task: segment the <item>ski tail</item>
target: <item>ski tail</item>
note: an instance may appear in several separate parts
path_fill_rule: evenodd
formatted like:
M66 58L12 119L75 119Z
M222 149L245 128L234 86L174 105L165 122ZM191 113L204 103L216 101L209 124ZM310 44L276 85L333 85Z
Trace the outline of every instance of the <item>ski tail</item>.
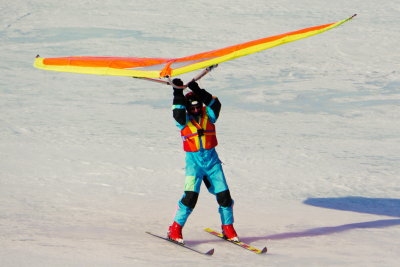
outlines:
M251 246L250 245L240 241L238 242L226 239L224 235L223 234L213 230L209 228L207 228L203 230L213 235L236 245L257 254L263 254L267 253L267 247L265 247L262 249L261 250Z
M178 242L168 238L169 237L165 237L146 231L146 233L157 238L159 238L187 249L193 252L195 252L204 255L208 256L212 256L214 253L214 248L211 249L205 252L198 250L194 248L183 243Z

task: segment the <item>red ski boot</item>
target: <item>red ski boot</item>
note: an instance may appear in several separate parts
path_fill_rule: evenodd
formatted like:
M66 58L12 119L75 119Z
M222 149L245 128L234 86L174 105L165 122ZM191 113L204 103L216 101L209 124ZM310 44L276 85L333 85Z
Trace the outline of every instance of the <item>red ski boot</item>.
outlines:
M226 239L231 240L229 241L239 242L239 239L235 230L233 226L233 224L229 224L231 225L222 225L222 233Z
M183 238L182 235L182 226L178 224L178 223L174 221L174 222L169 228L168 235L167 233L168 238L178 243L184 244Z

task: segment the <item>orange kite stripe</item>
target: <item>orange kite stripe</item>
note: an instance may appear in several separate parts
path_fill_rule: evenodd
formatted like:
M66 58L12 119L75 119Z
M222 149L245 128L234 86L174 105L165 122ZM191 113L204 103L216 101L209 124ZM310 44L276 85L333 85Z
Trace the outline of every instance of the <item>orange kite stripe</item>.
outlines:
M92 57L88 56L76 57L42 58L38 57L35 59L34 66L41 69L55 71L81 73L90 74L123 76L153 78L163 78L167 76L172 77L220 63L271 48L273 47L319 34L334 28L352 19L354 15L347 19L334 23L311 27L287 33L255 40L223 48L179 58L150 58L128 57Z

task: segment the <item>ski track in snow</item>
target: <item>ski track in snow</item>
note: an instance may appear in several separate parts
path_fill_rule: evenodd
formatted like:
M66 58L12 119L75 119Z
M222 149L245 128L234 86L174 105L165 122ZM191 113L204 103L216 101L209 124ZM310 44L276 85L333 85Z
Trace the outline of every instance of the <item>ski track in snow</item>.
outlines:
M246 264L255 266L395 266L400 252L397 241L400 237L399 181L400 173L400 88L399 3L394 1L383 4L370 0L323 2L314 0L298 1L254 1L249 5L241 1L188 1L177 4L169 1L92 1L17 0L0 4L1 75L0 86L0 266L204 266L239 266ZM206 227L219 228L216 200L203 188L197 206L184 229L184 236L188 244L205 251L214 246L215 254L209 258L187 252L178 247L152 239L144 232L166 233L184 184L184 156L179 135L171 116L172 91L168 87L130 78L83 75L42 71L32 68L34 56L53 57L86 55L97 56L177 57L206 51L255 39L340 20L355 13L359 14L354 20L325 33L222 64L199 83L219 97L224 107L217 125L220 155L235 203L236 228L242 239L256 247L268 246L269 255L257 256L211 237L201 230ZM187 81L194 74L186 74L181 77Z

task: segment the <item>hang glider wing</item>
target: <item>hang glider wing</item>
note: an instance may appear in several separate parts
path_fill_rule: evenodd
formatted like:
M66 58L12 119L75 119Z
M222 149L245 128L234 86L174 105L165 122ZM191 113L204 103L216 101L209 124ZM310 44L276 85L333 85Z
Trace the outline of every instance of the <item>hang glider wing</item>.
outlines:
M333 23L307 28L300 30L252 41L215 50L180 58L146 58L124 57L72 57L50 58L43 58L37 57L35 61L34 66L41 69L56 71L104 75L124 76L150 78L163 78L167 76L172 77L203 68L271 48L280 45L298 40L322 33L338 26L352 19L355 15L347 19Z

